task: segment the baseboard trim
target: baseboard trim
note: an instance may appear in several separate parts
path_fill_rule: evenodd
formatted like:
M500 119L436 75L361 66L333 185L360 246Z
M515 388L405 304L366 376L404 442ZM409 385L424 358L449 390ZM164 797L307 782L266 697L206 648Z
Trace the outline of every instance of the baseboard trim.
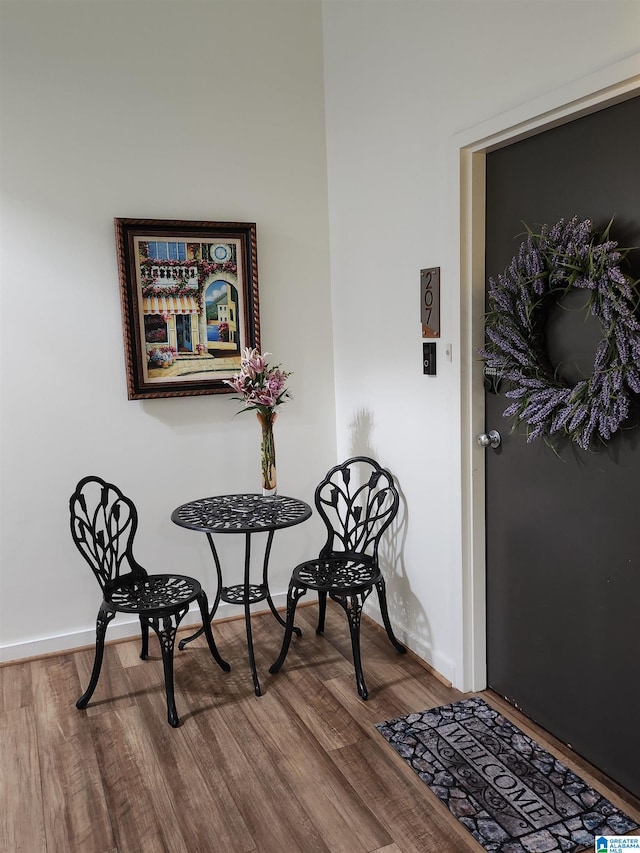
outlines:
M63 654L93 649L95 644L95 626L80 631L53 637L37 639L0 647L0 667L53 657ZM452 682L446 673L453 669L451 663L443 659L439 665L432 660L428 650L423 650L423 655L411 648L409 644L422 648L420 642L413 637L408 637L406 632L394 629L398 637L407 646L407 653L427 671L447 687L452 687ZM109 626L107 646L129 641L140 635L139 620L117 617ZM244 618L244 609L240 606L223 603L219 606L214 624ZM192 608L180 625L178 633L190 631L201 624L199 610ZM362 619L376 630L386 634L383 625L370 615L362 612ZM274 604L279 611L286 610L286 593L273 596ZM317 600L299 601L297 608L317 605ZM268 612L267 608L252 611L252 615L256 616Z
M452 682L448 679L432 665L414 651L407 645L406 650L407 655L421 665L426 671L432 675L446 687L452 688ZM373 628L386 637L386 629L372 617L362 612L361 616L362 620L367 622Z
M95 643L95 625L88 628L66 634L50 637L34 639L20 643L11 644L0 647L0 666L53 656L63 653L70 653L93 647ZM140 631L139 620L117 615L108 628L106 645L127 641L139 635ZM221 602L217 612L215 622L220 622L243 617L244 611L241 606ZM200 611L193 604L190 612L185 616L179 628L179 632L191 630L201 624ZM286 609L286 593L273 596L274 605L279 609ZM252 616L267 611L265 610L252 610Z
M432 674L446 686L450 687L456 683L455 663L449 658L443 655L425 642L424 638L415 634L407 627L402 627L393 621L393 629L396 636L407 648L408 652ZM384 631L381 613L374 603L367 601L368 612L363 612L362 616Z

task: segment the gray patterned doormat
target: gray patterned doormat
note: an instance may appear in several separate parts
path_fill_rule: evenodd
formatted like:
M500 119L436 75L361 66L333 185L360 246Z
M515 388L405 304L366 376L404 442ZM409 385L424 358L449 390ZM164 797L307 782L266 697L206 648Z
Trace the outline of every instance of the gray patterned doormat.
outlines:
M626 834L639 826L548 752L479 698L470 698L448 705L379 723L375 726L390 744L485 849L494 853L564 853L594 846L594 837Z

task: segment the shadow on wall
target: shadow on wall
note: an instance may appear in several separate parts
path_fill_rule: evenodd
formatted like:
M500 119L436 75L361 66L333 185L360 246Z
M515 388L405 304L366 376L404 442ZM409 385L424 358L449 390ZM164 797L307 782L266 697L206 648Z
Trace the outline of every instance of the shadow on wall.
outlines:
M432 635L428 617L418 598L413 594L406 572L404 555L409 516L409 509L400 484L394 475L400 498L398 514L383 537L379 553L379 562L385 577L389 615L394 632L420 656L432 665ZM374 425L371 413L365 409L359 409L350 424L350 456L367 456L375 460L384 467L384 462L377 453L372 441ZM378 597L374 594L368 600L365 612L373 605L379 618Z

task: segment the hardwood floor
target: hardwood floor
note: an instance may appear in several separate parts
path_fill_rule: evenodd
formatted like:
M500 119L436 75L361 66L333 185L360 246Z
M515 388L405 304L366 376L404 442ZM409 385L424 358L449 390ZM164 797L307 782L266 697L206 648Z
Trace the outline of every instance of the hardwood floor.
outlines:
M269 676L268 668L278 654L282 630L269 614L253 618L256 655L264 696L254 697L248 664L243 620L213 624L220 653L233 665L225 675L213 660L202 638L175 655L176 700L182 725L176 730L167 725L161 659L157 644L150 643L151 660L140 661L138 639L108 646L98 688L86 712L77 711L74 703L88 683L94 650L86 650L0 667L0 803L0 851L34 853L257 853L447 853L483 850L373 728L376 722L460 699L462 694L445 686L409 655L398 656L383 633L366 621L362 627L363 660L370 700L360 701L355 688L348 630L343 611L329 605L325 637L315 636L316 606L298 608L297 621L305 634L293 640L288 659L279 675ZM640 803L490 692L485 698L639 822Z

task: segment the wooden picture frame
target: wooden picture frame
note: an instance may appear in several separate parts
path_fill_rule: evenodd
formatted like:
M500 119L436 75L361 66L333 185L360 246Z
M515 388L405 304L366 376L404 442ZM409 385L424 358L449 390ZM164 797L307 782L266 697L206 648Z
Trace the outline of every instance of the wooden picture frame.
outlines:
M256 223L115 218L115 227L123 329L127 391L129 400L235 392L223 382L239 370L241 352L246 348L260 348Z

